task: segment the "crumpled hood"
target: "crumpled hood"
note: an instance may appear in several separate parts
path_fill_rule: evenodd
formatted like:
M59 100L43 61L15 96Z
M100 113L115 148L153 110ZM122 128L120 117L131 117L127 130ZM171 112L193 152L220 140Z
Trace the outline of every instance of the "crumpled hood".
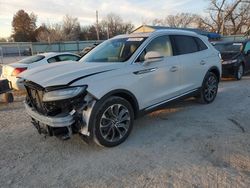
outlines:
M60 85L66 85L79 78L83 78L89 76L96 75L96 74L116 69L123 65L121 64L123 63L84 63L78 62L78 63L70 61L64 61L66 62L55 63L31 69L24 72L19 75L20 78L31 81L43 87L55 86Z

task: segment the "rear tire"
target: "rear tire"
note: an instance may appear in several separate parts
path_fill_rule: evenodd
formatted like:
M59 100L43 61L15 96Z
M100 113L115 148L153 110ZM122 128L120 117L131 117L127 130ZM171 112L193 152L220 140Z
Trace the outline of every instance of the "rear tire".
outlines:
M244 67L242 63L238 66L236 73L235 71L235 79L237 80L241 80L244 73Z
M93 132L94 142L99 145L106 147L113 147L118 145L125 141L129 135L133 127L134 116L134 112L132 107L130 103L126 100L120 97L113 96L103 101L101 99L96 105L95 109L93 111Z
M217 95L218 88L218 84L219 82L217 76L212 72L208 72L204 79L200 93L199 100L200 103L207 104L212 103L215 99Z

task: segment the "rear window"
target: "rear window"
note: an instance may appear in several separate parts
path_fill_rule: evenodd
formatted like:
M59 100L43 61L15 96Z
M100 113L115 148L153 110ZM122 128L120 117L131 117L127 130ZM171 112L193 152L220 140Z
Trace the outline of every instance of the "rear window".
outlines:
M195 39L198 45L200 51L202 51L208 49L208 48L201 39L200 39L196 37L195 38Z
M194 37L182 35L175 35L173 36L172 36L174 40L175 44L175 55L179 55L193 53L199 51L199 47L197 43L194 38Z
M59 55L58 57L60 61L69 61L67 60L77 61L81 58L80 57L72 55Z
M23 59L19 61L19 63L28 64L30 64L41 60L45 58L45 56L41 55L36 55L34 56L28 57Z

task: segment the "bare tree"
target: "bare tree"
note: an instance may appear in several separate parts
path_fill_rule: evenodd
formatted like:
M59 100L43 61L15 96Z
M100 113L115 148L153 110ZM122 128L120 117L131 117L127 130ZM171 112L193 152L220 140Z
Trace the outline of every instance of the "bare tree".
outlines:
M171 15L170 15L166 17L166 21L165 22L171 27L188 27L195 23L197 18L197 15L189 13L179 13L181 14Z
M201 20L202 24L208 27L210 31L213 31L218 33L227 34L237 34L243 32L244 28L246 29L249 28L250 11L249 6L250 2L249 1L239 0L228 1L224 0L210 0L210 7L208 8L209 18L205 18Z
M250 2L248 3L243 3L229 16L229 21L228 19L229 24L227 33L230 34L236 34L240 33L240 34L245 32L249 30L250 28Z
M134 26L134 25L128 22L127 23L123 21L121 17L119 15L112 13L110 13L101 21L100 26L102 28L102 32L106 33L108 38L121 34L129 33L133 30Z
M63 35L64 40L78 40L79 38L80 33L81 29L80 27L80 23L79 23L77 18L74 18L68 15L66 15L63 20L62 30L64 35L64 37Z
M38 32L37 33L36 37L37 41L44 42L55 42L64 40L64 36L62 30L62 26L59 24L52 24L54 25L46 24L41 24L43 25L39 27L36 32Z
M200 16L195 14L187 13L179 13L175 15L168 15L166 18L162 19L154 19L152 23L154 25L162 26L177 27L183 27L181 28L190 27L195 27Z
M71 16L66 15L63 20L63 24L52 24L54 25L46 24L42 24L36 31L36 39L39 41L46 42L66 41L73 40L79 40L81 31L80 25L77 18L69 17Z
M96 25L90 25L88 26L83 26L81 29L80 38L78 39L83 40L97 40L96 27ZM99 39L104 39L106 35L104 37L102 30L102 28L101 30L99 25Z

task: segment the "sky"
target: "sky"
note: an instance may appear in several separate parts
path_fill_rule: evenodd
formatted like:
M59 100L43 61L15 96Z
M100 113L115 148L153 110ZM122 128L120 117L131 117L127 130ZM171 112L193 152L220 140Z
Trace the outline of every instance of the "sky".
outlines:
M95 23L95 11L98 10L100 20L106 15L111 12L120 15L124 21L133 23L136 27L141 25L143 23L149 23L156 18L163 18L169 15L184 12L203 14L208 5L208 0L137 0L0 0L0 38L10 36L12 31L11 23L14 15L18 10L22 9L29 13L33 12L38 16L37 25L38 26L42 23L52 24L55 23L62 22L63 17L67 14L74 17L77 17L81 25L89 25Z

